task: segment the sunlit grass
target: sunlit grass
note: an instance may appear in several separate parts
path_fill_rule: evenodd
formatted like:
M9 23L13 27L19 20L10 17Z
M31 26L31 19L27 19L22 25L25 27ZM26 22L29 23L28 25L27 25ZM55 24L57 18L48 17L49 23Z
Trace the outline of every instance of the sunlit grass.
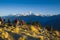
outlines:
M42 28L39 27L38 28L33 25L30 26L29 25L16 26L15 28L14 26L10 26L10 27L4 27L4 28L0 28L0 37L4 39L8 39L8 40L14 40L15 38L13 37L13 35L10 35L10 33L9 32L14 33L14 34L22 35L21 37L18 38L18 40L26 40L28 37L27 36L30 36L38 39L39 38L40 40L44 40L44 38L47 38L50 39L50 36L51 34L49 33L50 31L47 30L47 29L43 30ZM56 40L54 37L56 36L57 40L59 39L57 36L60 36L59 31L54 31L54 33L52 35L53 38ZM43 31L42 30L43 30ZM43 32L44 31L44 32ZM54 36L53 36L54 35Z

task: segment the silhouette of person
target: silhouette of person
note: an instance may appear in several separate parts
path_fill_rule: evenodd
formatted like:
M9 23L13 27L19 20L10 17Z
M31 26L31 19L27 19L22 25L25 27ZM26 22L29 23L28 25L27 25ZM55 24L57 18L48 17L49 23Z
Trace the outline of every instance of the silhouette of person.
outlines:
M16 28L18 20L17 17L14 21L14 25Z
M11 22L9 18L8 21L8 26L11 26Z
M2 27L2 18L0 16L0 27Z

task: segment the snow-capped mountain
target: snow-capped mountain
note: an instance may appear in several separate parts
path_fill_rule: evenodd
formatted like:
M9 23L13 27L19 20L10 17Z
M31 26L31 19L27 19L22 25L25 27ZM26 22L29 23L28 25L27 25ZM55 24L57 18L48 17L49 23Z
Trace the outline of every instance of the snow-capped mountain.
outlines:
M14 15L17 16L32 16L30 15L39 16L43 16L39 13L33 13L30 11L31 12L22 13L18 13Z
M46 14L38 13L34 13L30 11L28 12L22 13L18 13L7 15L10 16L43 16L41 17L48 16L46 17L51 16L55 16L51 14Z
M45 14L45 15L41 13L34 13L30 11L31 12L19 13L10 15L11 16L44 16L42 17L47 16L55 16L51 14ZM8 16L9 16L9 15L8 15Z

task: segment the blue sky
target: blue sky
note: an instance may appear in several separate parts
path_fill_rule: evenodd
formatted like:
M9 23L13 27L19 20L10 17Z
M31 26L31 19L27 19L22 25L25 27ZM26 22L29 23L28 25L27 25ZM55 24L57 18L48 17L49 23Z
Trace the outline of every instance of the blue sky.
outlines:
M56 15L54 14L60 14L60 0L0 0L0 16L4 16L12 14L22 13L23 11L23 13L31 11L31 12L36 13L44 14L45 15L50 14L54 15L52 14Z

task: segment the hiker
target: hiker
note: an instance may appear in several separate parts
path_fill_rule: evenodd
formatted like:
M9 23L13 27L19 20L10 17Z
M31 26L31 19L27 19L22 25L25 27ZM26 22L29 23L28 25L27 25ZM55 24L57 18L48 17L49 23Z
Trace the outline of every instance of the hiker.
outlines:
M0 27L3 27L2 22L2 18L0 16Z
M20 25L24 25L25 24L24 20L20 20L19 24L20 22Z
M19 25L19 20L17 19L14 20L14 25L17 26Z
M2 18L0 16L0 25L2 25Z
M5 25L5 19L3 19L2 24Z
M9 18L8 21L8 26L11 26L11 22Z

